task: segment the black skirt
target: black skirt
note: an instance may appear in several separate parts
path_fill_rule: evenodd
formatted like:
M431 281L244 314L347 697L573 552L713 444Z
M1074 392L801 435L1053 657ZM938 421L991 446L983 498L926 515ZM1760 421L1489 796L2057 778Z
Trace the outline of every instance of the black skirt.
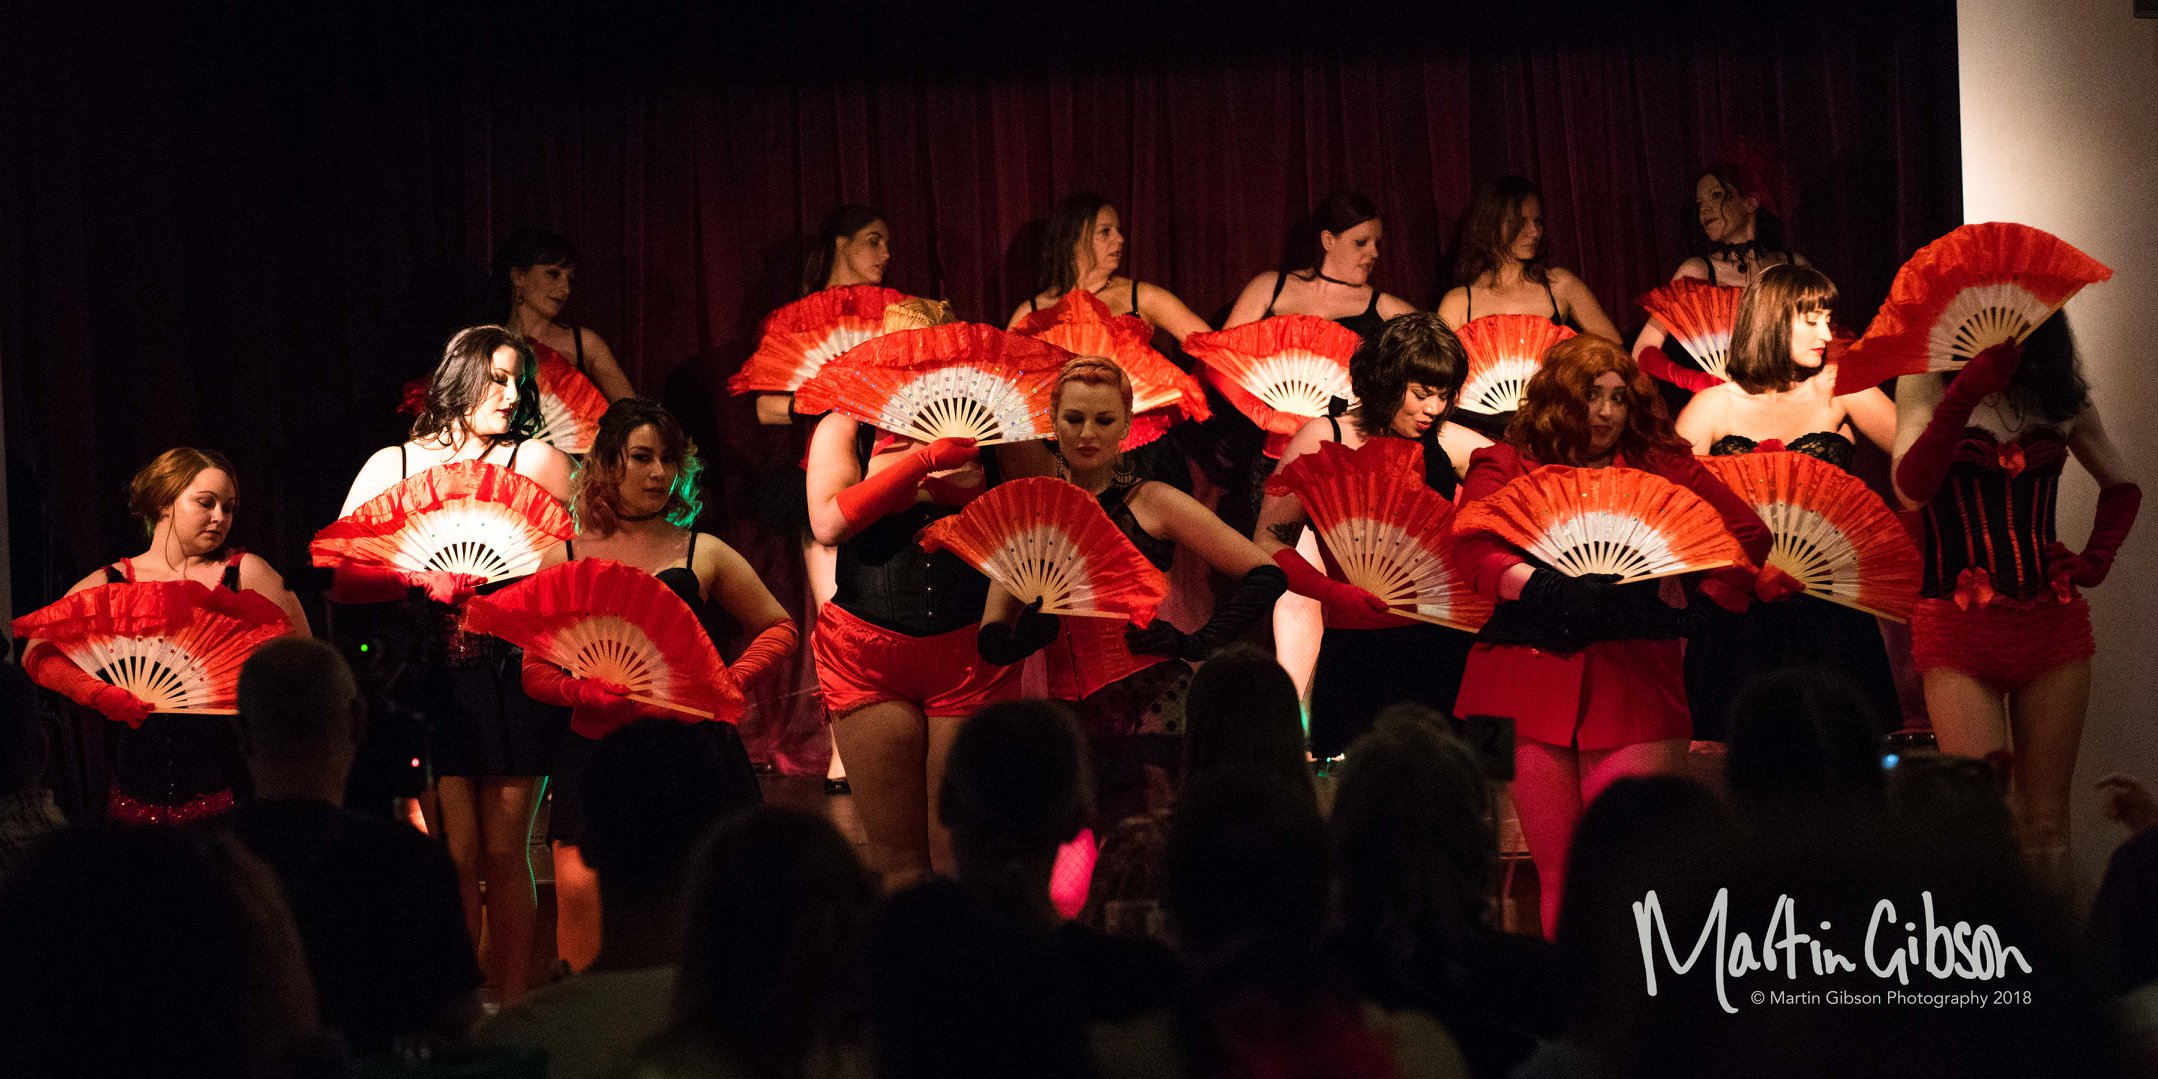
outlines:
M1845 673L1857 686L1884 734L1901 726L1901 708L1878 621L1867 613L1807 595L1783 601L1753 605L1746 613L1719 621L1714 632L1688 640L1684 661L1687 694L1694 720L1694 738L1709 741L1727 740L1736 699L1755 679L1772 672L1798 667L1824 667Z
M1314 670L1309 729L1313 755L1323 758L1340 755L1353 740L1369 730L1377 714L1392 704L1410 700L1451 716L1469 653L1476 639L1473 634L1424 622L1407 626L1372 630L1325 628Z
M601 743L569 731L563 739L550 783L551 798L547 831L549 840L572 845L581 844L584 794L583 775ZM761 789L745 747L734 724L722 722L705 722L692 725L690 729L711 739L727 773L722 780L734 796L726 800L730 804L758 804L762 802Z

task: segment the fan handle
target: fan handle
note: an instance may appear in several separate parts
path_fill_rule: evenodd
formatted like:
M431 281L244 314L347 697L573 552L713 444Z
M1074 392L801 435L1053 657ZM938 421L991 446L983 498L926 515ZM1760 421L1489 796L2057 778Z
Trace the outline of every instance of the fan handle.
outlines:
M1395 607L1389 607L1387 614L1473 634L1479 633L1479 629L1459 622L1423 613L1414 609Z
M1704 571L1724 568L1734 565L1734 560L1725 559L1648 573L1623 578L1615 584L1622 585Z

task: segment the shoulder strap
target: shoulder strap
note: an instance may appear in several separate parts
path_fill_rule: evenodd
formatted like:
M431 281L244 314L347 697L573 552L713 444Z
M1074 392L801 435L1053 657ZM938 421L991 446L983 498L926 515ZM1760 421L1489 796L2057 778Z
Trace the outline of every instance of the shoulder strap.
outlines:
M400 461L400 478L409 477L409 466L407 456L406 443L400 442L397 447Z
M695 566L695 554L697 538L697 531L692 527L690 531L688 548L685 558L689 568L694 572Z
M523 443L522 439L511 443L511 452L504 467L513 473L515 470L514 466L518 451L520 450Z
M133 573L131 560L124 559L117 563L109 565L104 569L107 584L133 583Z
M1038 294L1036 295L1030 295L1027 302L1030 313L1038 312Z
M873 455L876 434L876 430L872 425L858 422L855 437L855 448L858 464L866 478L869 463Z
M1140 311L1139 294L1139 281L1135 276L1132 280L1131 293L1131 314L1144 318Z
M1264 313L1264 317L1273 317L1275 304L1284 289L1288 275L1288 271L1278 271L1277 280Z
M1552 307L1551 319L1555 324L1561 321L1561 310L1553 289L1547 276L1543 284Z
M1463 317L1464 324L1473 318L1473 280L1463 285L1465 302Z
M1378 308L1381 292L1375 285L1371 285L1372 296L1369 304L1364 314L1368 316L1376 314Z
M1439 432L1443 422L1435 425L1420 439L1423 453L1425 481L1426 485L1451 500L1457 494L1459 479L1452 461L1439 440Z
M228 591L235 592L241 591L240 579L241 563L245 553L244 549L234 548L225 565L220 584Z
M574 357L574 367L580 373L584 373L584 351L582 339L581 327L572 326L570 330L573 339Z
M1342 441L1343 432L1339 421L1338 414L1329 414L1326 418L1330 425L1332 430L1333 440L1338 443Z

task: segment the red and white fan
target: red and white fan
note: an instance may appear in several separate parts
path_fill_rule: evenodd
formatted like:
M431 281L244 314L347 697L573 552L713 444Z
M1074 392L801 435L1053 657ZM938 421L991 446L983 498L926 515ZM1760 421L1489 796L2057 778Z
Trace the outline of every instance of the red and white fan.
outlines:
M1907 621L1922 584L1922 558L1906 528L1867 484L1836 466L1801 453L1787 451L1704 457L1701 462L1751 505L1774 535L1768 561L1805 584L1807 594L1896 621Z
M464 607L463 629L501 638L579 677L604 680L626 687L632 700L690 717L736 722L746 709L743 694L688 605L654 576L633 567L605 559L583 558L551 566L491 595L472 598Z
M1326 415L1331 399L1354 400L1348 366L1362 339L1355 332L1332 321L1308 315L1292 314L1276 316L1225 330L1189 335L1183 348L1206 366L1206 378L1269 436L1265 451L1269 457L1278 457L1295 431L1305 422Z
M439 570L473 575L494 583L537 571L544 550L575 535L575 527L566 511L546 490L528 478L489 462L457 461L435 466L405 479L317 533L309 547L314 566L360 563L416 572Z
M566 453L581 455L589 450L609 403L592 381L551 348L534 342L533 346L537 360L536 375L540 424L533 437L550 444Z
M1135 315L1113 316L1101 300L1086 289L1072 289L1053 306L1030 314L1019 326L1018 332L1049 342L1076 356L1101 356L1115 361L1133 384L1133 426L1119 448L1130 451L1155 440L1176 423L1185 420L1203 422L1212 416L1200 383L1151 346L1152 327Z
M1626 583L1740 564L1747 559L1715 508L1691 491L1652 473L1623 467L1583 468L1542 466L1460 509L1454 524L1459 531L1488 531L1559 572L1572 576L1613 573Z
M764 320L758 348L740 370L728 379L728 389L732 394L793 392L830 360L882 333L886 308L909 299L906 293L878 286L858 285L825 289L777 309Z
M2110 280L2113 271L2073 246L2042 230L2014 223L1990 222L1962 226L1923 248L1898 270L1885 302L1861 339L1841 354L1838 375L1839 391L1866 388L1895 376L1952 370L1993 345L2022 341L2086 285Z
M1706 373L1720 380L1728 381L1727 370L1739 300L1744 290L1738 287L1718 285L1690 278L1680 278L1650 291L1639 299L1639 303L1685 350Z
M1499 314L1473 318L1456 333L1468 357L1467 377L1457 399L1461 409L1493 416L1517 410L1527 382L1539 367L1546 349L1575 335L1574 331L1539 315Z
M50 642L85 672L135 695L157 713L230 714L236 711L236 691L240 668L256 648L291 631L286 615L274 602L252 591L232 592L188 580L99 585L70 595L45 608L13 621L15 635Z
M1040 598L1044 614L1123 619L1144 626L1166 597L1167 581L1103 512L1095 498L1071 483L1048 477L1029 477L998 484L972 501L960 513L935 521L923 529L918 540L926 551L948 549L1026 604Z
M883 430L926 442L945 437L971 438L979 445L1047 438L1051 433L1049 406L1056 375L1070 354L1044 341L978 324L955 323L879 336L827 364L796 391L795 411L808 415L833 410Z
M1354 450L1329 440L1270 476L1267 493L1297 495L1314 524L1320 541L1349 584L1366 589L1387 603L1393 614L1475 633L1490 616L1493 605L1475 592L1454 562L1452 535L1455 506L1423 482L1423 447L1410 439L1374 438Z

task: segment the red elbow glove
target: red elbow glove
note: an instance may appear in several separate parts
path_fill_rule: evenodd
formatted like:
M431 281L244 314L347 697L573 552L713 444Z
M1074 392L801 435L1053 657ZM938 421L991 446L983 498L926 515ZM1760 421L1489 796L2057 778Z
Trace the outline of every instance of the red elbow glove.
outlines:
M1636 362L1644 372L1655 378L1691 392L1698 392L1720 385L1724 381L1704 371L1679 366L1659 346L1647 346L1636 358Z
M1956 448L1976 406L1986 398L2006 390L2021 359L2019 348L2010 342L1987 349L1971 360L1948 386L1925 429L1904 454L1893 476L1898 489L1913 502L1929 502L1945 479Z
M979 451L973 439L945 438L933 441L840 492L836 499L838 509L850 524L861 527L910 507L922 482L930 473L958 467L978 457Z
M2071 552L2064 543L2056 541L2049 546L2047 553L2048 572L2055 580L2083 588L2094 587L2102 583L2108 574L2119 549L2131 531L2140 506L2140 486L2134 483L2118 483L2105 488L2099 493L2090 539L2081 554Z
M784 619L766 627L756 635L729 669L743 686L795 651L799 637L797 628L791 619Z
M1385 601L1365 589L1329 577L1318 570L1292 548L1283 548L1275 553L1273 560L1287 578L1288 590L1321 601L1329 621L1342 628L1379 628L1399 624L1387 617L1389 609Z
M132 693L98 679L83 670L55 646L47 642L37 642L23 657L22 668L38 684L60 694L77 704L97 711L110 720L138 729L150 712L149 706Z

